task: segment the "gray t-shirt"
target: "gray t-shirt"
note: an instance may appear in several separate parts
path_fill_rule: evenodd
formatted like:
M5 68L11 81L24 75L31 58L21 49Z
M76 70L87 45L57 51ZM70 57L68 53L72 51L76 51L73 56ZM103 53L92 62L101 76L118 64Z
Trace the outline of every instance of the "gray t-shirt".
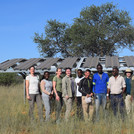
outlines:
M45 83L45 90L49 92L50 93L51 93L52 87L52 81L51 81L44 79L43 80Z

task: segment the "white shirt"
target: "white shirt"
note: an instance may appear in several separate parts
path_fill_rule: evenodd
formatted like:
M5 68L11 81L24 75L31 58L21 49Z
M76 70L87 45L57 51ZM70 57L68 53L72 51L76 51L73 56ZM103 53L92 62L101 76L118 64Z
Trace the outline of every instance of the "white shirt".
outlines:
M116 77L116 80L114 76L110 77L108 85L108 87L110 90L111 91L110 94L120 94L122 92L122 88L125 88L126 86L126 84L124 78L122 76L118 75L117 79Z
M78 87L77 83L81 82L79 81L85 77L79 78L78 76L76 79L75 77L75 82L77 87L76 96L77 97L81 97L82 95L83 94L78 91L79 85Z
M39 84L39 77L37 76L28 75L26 78L27 81L28 79L29 83L29 94L39 94L39 86L38 88Z

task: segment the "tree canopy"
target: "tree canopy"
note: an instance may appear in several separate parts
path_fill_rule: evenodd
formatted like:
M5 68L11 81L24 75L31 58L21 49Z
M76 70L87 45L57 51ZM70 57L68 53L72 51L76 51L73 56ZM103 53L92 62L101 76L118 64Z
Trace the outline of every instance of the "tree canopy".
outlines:
M117 9L116 5L114 5L111 3L107 3L100 6L91 5L93 6L83 8L81 12L80 13L80 17L75 18L72 25L70 25L66 23L62 23L58 21L54 20L50 20L48 21L46 26L45 27L45 34L42 33L40 36L39 33L35 33L34 40L35 43L38 43L39 52L44 56L47 57L52 57L56 55L57 53L62 54L60 55L64 57L73 56L99 56L112 55L116 54L118 49L121 48L126 48L126 47L133 51L134 41L134 28L131 24L131 18L128 13L127 11Z

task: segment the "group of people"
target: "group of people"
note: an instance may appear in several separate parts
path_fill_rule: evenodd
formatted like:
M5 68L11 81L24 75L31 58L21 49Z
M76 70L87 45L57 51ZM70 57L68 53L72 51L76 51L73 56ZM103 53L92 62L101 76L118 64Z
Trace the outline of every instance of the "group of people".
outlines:
M113 67L112 74L113 75L109 78L108 74L103 72L103 68L101 64L97 64L97 72L92 76L91 77L91 72L88 68L84 73L84 76L81 69L77 69L77 77L75 78L72 76L70 68L66 68L65 71L65 75L62 79L62 69L57 67L56 74L51 82L49 79L50 78L50 74L48 71L44 72L43 78L42 79L40 83L39 77L35 74L35 70L34 66L30 67L30 73L26 78L26 92L27 98L29 102L29 114L32 120L33 118L34 120L33 112L34 108L34 104L36 101L38 109L39 117L39 118L42 122L44 120L43 115L42 100L45 108L46 120L46 121L50 120L50 111L51 107L50 102L54 95L55 100L56 110L56 123L60 123L60 116L62 108L64 102L66 108L65 115L65 120L68 121L69 119L73 104L76 100L77 112L77 116L79 119L83 119L86 121L92 121L93 119L93 115L95 112L95 119L99 121L99 116L100 106L102 106L104 115L105 116L107 100L108 102L110 100L112 112L116 116L119 110L121 115L123 118L126 110L127 114L129 114L132 110L132 104L134 93L134 77L132 77L133 72L130 68L125 71L125 79L123 76L119 75L119 70L117 67ZM123 94L125 94L125 101L123 95Z

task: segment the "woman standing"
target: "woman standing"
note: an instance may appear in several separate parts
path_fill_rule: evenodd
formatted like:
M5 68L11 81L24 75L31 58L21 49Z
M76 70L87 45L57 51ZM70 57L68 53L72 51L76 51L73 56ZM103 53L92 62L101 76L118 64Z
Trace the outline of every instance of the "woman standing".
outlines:
M56 75L53 79L53 88L56 98L56 123L59 123L60 119L60 115L62 106L63 105L62 92L62 79L61 75L62 73L62 69L58 68L57 68L56 73Z
M34 118L33 114L34 106L35 101L36 101L38 109L39 117L41 121L43 121L43 117L42 104L41 97L39 91L39 77L35 75L35 69L33 65L29 70L30 70L30 74L26 77L26 92L27 98L29 102L30 107L29 108L29 117L30 115L31 119L35 119Z
M44 72L43 78L41 82L42 97L46 112L46 120L47 122L50 118L50 100L53 94L52 87L52 83L53 82L49 81L49 77L50 75L48 71Z
M74 98L76 91L76 85L75 80L71 75L71 69L70 68L66 68L65 71L66 75L62 80L62 95L66 108L65 116L65 120L68 121L68 119L69 119L72 107L73 96Z

